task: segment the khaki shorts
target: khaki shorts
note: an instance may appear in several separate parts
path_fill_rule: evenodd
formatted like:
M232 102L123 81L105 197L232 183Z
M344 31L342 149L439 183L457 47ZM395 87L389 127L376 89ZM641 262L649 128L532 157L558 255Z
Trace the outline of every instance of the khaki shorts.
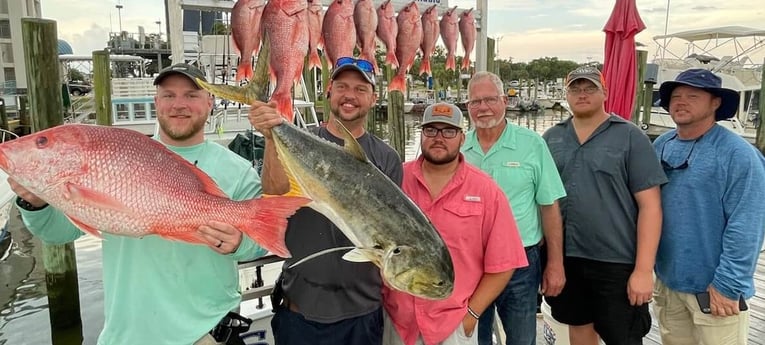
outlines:
M749 311L742 311L739 315L720 317L702 313L694 294L678 292L669 288L657 279L654 288L654 312L658 320L663 345L743 345L747 344L749 320Z

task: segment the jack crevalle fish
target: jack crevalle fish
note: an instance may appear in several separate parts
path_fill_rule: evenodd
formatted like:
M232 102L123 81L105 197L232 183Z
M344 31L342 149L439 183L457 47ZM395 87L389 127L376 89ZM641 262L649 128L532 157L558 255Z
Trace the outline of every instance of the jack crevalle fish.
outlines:
M311 200L305 198L285 196L236 201L231 200L208 175L155 140L133 130L93 125L70 124L55 127L0 144L0 168L17 182L63 213L82 231L100 237L100 232L133 237L153 235L194 244L207 244L196 230L212 219L233 225L268 250L282 257L290 257L283 238L288 217Z
M276 151L281 162L290 178L290 183L297 195L304 195L313 201L307 205L333 221L356 247L342 257L350 261L371 261L379 267L383 281L391 288L427 299L444 299L451 294L454 284L454 271L450 254L443 240L425 215L394 183L366 158L364 151L350 132L344 130L344 148L297 128L291 124L292 117L288 117L285 123L272 128ZM254 82L243 88L224 85L213 85L197 79L200 85L217 96L248 104L256 100L265 101L267 88ZM265 39L258 61L263 61L263 55L268 53L268 39ZM260 62L256 65L255 80L265 69Z

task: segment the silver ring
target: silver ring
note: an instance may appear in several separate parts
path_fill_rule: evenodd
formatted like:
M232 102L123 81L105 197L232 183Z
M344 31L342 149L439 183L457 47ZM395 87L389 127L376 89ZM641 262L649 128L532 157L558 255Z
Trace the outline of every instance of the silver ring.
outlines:
M220 242L215 246L218 248L220 248L224 242L225 241L219 240Z

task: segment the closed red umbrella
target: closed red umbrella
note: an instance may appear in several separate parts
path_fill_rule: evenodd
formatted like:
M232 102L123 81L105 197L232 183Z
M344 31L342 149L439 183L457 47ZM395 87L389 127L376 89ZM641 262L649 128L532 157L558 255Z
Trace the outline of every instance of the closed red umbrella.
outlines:
M635 0L616 0L612 13L604 29L606 34L605 49L604 76L608 90L608 97L606 101L606 110L617 114L629 120L631 116L635 99L635 92L637 72L636 62L635 35L645 29L645 25L641 19L637 9Z

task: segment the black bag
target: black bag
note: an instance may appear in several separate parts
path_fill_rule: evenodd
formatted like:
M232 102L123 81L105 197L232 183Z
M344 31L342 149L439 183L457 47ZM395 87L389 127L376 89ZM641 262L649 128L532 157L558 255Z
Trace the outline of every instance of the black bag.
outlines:
M253 131L249 130L244 133L245 134L240 133L229 143L228 148L232 151L251 162L256 169L259 175L262 169L265 145L265 138L258 135L254 135Z

